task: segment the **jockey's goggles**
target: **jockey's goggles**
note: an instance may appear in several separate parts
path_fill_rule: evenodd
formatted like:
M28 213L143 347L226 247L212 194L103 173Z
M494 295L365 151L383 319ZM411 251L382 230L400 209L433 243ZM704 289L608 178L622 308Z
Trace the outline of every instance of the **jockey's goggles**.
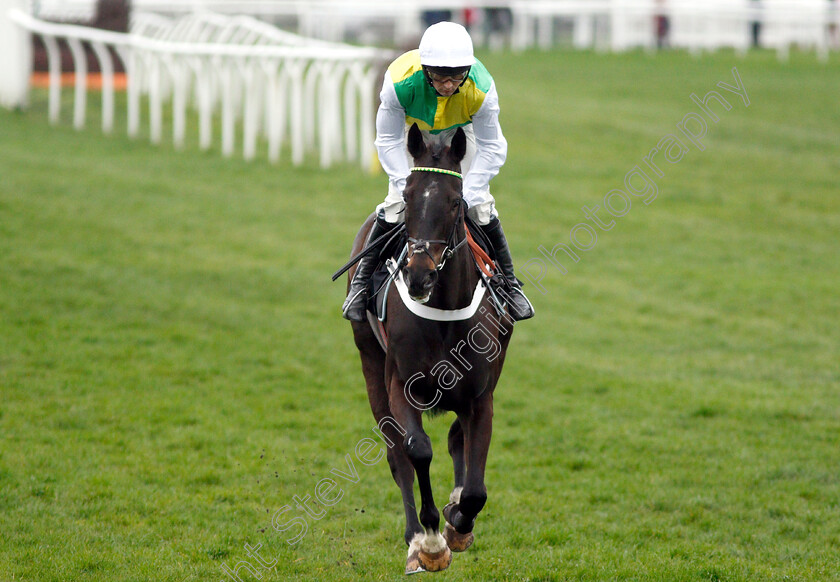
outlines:
M470 71L470 67L462 68L436 67L425 67L427 76L429 80L438 83L453 82L461 85L467 78Z

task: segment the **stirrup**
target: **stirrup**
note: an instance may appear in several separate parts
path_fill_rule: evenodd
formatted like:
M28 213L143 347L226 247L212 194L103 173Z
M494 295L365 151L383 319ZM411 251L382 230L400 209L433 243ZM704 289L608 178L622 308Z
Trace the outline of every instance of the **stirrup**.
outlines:
M515 321L519 321L529 319L533 317L535 313L533 306L520 287L514 286L511 293L508 298L508 312ZM524 305L517 305L517 303L521 303L524 302Z
M495 285L495 291L504 299L508 306L508 312L511 318L515 321L519 321L529 319L533 317L535 313L533 306L519 285L514 284L502 276L496 275L491 280L491 285L498 276L501 281ZM522 305L516 305L523 303Z

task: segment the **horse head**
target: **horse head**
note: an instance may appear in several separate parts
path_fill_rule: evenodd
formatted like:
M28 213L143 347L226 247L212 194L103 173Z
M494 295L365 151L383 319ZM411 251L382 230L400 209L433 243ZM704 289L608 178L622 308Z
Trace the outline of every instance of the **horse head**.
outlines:
M406 284L410 295L414 300L424 303L428 300L438 280L438 273L465 235L457 230L459 223L463 231L463 214L466 210L462 196L462 179L460 173L460 164L466 152L466 137L462 128L457 129L449 145L437 143L427 146L419 129L415 123L408 132L407 149L415 161L404 191L406 232L409 238L409 248L404 273Z

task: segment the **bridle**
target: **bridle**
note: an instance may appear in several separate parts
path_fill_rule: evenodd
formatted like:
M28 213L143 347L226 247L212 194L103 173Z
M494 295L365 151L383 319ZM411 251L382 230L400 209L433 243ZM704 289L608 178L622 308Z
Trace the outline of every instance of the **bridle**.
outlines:
M404 261L405 264L416 255L425 253L429 256L436 270L439 271L443 268L447 260L460 248L468 241L466 236L458 243L452 246L457 230L458 225L463 222L463 208L464 200L462 195L459 199L459 210L458 219L456 219L450 234L448 240L433 240L417 239L413 237L408 237L409 245L408 253ZM420 171L444 174L454 176L463 181L463 176L458 172L441 168L427 167L412 167L411 172ZM438 264L429 250L430 244L441 244L446 245Z

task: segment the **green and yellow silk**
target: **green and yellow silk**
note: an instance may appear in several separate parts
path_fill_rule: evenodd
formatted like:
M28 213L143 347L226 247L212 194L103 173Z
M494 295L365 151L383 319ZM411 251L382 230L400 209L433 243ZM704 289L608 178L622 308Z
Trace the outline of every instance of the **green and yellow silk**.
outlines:
M494 80L482 63L478 61L471 68L467 79L456 94L449 97L440 97L428 83L422 70L418 49L404 54L393 62L388 68L398 100L405 110L407 124L417 123L420 129L434 134L451 128L471 124L473 115L480 109Z

